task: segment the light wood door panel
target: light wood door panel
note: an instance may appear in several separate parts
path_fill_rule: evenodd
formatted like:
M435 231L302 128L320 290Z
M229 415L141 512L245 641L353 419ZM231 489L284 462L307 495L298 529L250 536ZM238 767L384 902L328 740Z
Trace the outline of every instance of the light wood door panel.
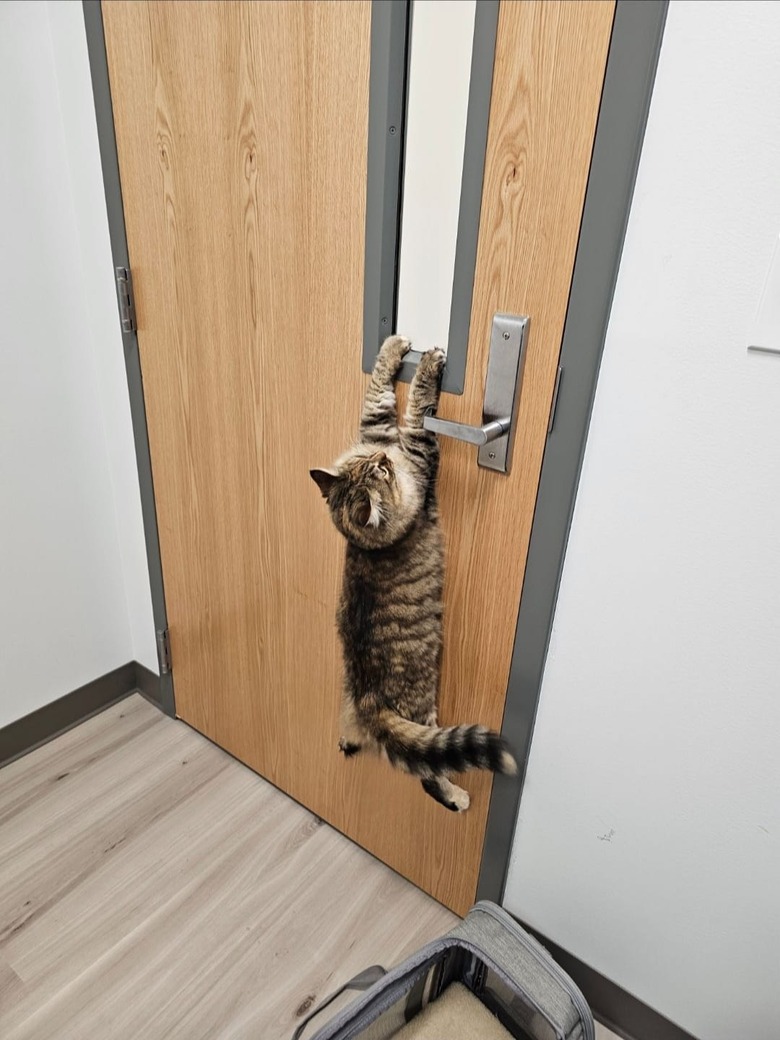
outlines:
M337 752L340 661L334 623L343 549L307 469L331 461L355 433L365 384L361 359L370 6L367 2L140 3L111 0L103 8L127 231L134 282L178 714L453 909L463 913L475 896L491 782L487 774L467 776L473 807L462 816L446 812L423 794L417 782L365 757L345 763ZM532 323L513 473L507 477L480 470L468 445L443 442L440 500L448 552L441 720L501 723L524 567L612 22L614 2L504 2L500 12L465 394L443 397L440 414L472 423L480 420L490 322L494 311L531 314Z

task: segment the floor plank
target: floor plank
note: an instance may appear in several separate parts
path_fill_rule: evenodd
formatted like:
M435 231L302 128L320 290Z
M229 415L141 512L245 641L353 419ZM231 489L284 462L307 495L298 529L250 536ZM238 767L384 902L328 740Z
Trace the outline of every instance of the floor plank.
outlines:
M620 1040L617 1034L614 1033L599 1023L596 1023L596 1040Z
M170 720L137 695L127 699L0 771L0 1035L6 1040L158 1040L289 1038L300 1016L319 999L370 963L393 964L429 939L451 928L455 916L182 723ZM597 1040L615 1040L614 1035L599 1026Z
M393 963L455 922L453 915L183 724L166 718L140 697L132 697L0 771L0 1035L9 1040L59 1038L208 1038L289 1038L302 1010L371 962Z

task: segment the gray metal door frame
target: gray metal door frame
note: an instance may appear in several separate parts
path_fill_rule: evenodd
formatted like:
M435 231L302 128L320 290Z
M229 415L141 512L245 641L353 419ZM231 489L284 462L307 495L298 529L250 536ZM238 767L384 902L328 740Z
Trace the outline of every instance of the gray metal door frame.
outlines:
M106 51L100 0L82 0L95 108L112 255L114 266L130 269ZM141 499L142 513L155 631L160 634L167 633L167 620L161 559L141 368L136 330L126 328L120 323ZM159 703L167 715L176 715L172 677L169 672L159 676Z
M602 352L628 218L669 0L617 0L615 16L561 350L562 374L554 418L545 451L521 597L502 730L514 748L521 766L518 778L496 777L493 785L477 896L501 903L540 692L544 666ZM100 0L83 0L112 250L115 265L130 269ZM122 332L137 461L155 626L160 632L167 629L164 589L138 342L135 331ZM379 156L375 178L397 178L402 150L387 160ZM483 36L486 43L477 60L487 68L494 1L487 2ZM161 675L161 702L167 713L175 714L172 675ZM487 108L480 102L481 125L471 124L477 154L486 135ZM460 261L465 280L475 237L469 233L463 246ZM375 252L377 286L380 278L382 243L376 237L366 243ZM384 286L395 283L395 274L389 275L385 240ZM397 194L389 219L397 227ZM372 328L380 322L378 295ZM475 167L474 176L481 186L481 172Z

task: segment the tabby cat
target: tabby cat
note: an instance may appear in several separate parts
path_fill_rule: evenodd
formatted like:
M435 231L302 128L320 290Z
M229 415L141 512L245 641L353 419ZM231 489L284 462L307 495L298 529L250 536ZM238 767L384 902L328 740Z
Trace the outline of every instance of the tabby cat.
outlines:
M422 356L411 385L403 428L397 425L394 380L411 343L401 336L387 338L378 355L363 407L359 442L339 458L331 469L315 469L310 472L328 503L333 522L348 542L338 620L345 665L340 751L350 757L364 748L383 751L392 764L420 778L425 792L453 812L469 808L469 793L451 783L448 775L475 768L514 774L518 767L501 736L478 725L465 725L443 728L437 726L437 699L442 637L443 543L438 521L436 486L439 456L436 436L423 428L424 414L437 405L445 353L435 348Z

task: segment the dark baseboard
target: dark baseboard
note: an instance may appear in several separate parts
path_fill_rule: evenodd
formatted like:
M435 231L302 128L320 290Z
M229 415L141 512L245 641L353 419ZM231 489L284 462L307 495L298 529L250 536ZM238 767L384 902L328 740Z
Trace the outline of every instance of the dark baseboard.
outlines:
M136 690L136 662L129 662L40 708L26 716L0 728L0 767L31 751L117 702Z
M693 1036L577 958L567 952L527 925L522 925L538 939L581 989L596 1018L614 1032L627 1040L697 1040Z
M173 703L170 683L166 686L162 678L133 660L0 729L0 767L22 756L98 713L134 692L140 692L159 709L173 716Z
M135 688L159 708L163 709L163 698L161 684L161 677L139 663L134 661L135 675Z
M139 692L162 711L172 718L176 718L172 681L170 673L161 676L135 661L136 677L136 687Z

